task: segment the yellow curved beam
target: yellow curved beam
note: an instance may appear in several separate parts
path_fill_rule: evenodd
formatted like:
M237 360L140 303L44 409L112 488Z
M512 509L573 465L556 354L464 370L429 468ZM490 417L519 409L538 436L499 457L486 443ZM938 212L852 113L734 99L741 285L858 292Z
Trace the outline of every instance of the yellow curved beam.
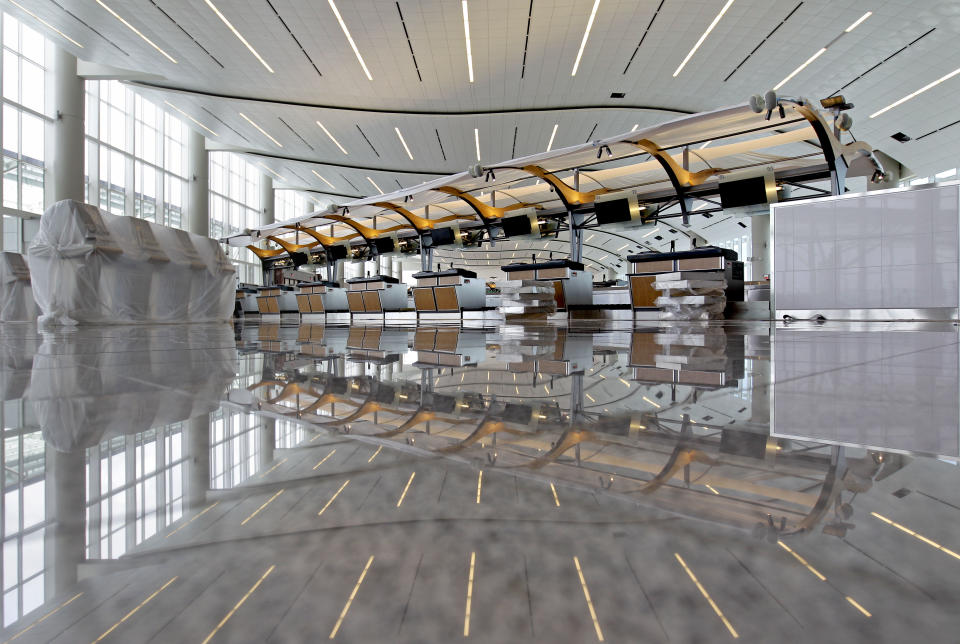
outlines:
M419 231L427 230L435 228L436 224L457 220L473 221L477 218L472 215L458 215L456 214L435 219L428 219L421 217L402 207L388 202L377 202L372 205L390 210L398 214L406 220L415 228Z
M681 167L674 159L671 155L667 153L655 143L647 139L642 139L634 143L634 144L658 160L662 164L668 166L680 184L686 187L692 187L700 185L713 176L724 173L725 169L715 168L710 168L693 173Z
M321 245L326 246L335 245L342 242L351 240L359 236L361 233L355 232L345 236L337 237L322 234L316 231L317 230L301 227L288 227L290 230L302 232L316 239Z
M324 215L324 218L340 222L353 228L362 236L366 239L375 239L382 235L400 230L415 229L409 224L403 224L384 229L376 229L365 226L343 216L337 215Z
M316 241L305 244L298 244L292 243L271 235L266 238L282 247L287 252L297 252L310 249L315 247L320 243Z
M593 203L597 195L609 192L607 188L602 188L588 192L581 192L569 186L555 175L536 165L529 165L522 168L522 170L545 181L555 189L561 197L564 202L569 205L581 205Z
M472 195L451 186L443 186L432 189L436 191L458 197L469 205L484 219L501 219L507 212L523 208L536 208L540 210L541 206L527 203L519 203L501 208L485 204Z
M250 245L245 246L261 259L266 259L278 256L286 252L284 249L265 249L259 248L251 244Z

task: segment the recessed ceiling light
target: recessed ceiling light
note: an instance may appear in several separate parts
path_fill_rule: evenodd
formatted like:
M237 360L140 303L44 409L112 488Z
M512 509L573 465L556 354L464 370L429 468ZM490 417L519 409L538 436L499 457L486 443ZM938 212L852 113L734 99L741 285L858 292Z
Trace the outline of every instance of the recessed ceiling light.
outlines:
M924 92L959 74L960 74L960 67L927 85L911 93L882 109L870 115L870 118L874 118L893 108L898 106Z
M204 0L209 7L258 60L270 73L275 73L272 68L261 56L244 37L232 24L220 10L213 4L211 0Z
M380 194L384 194L384 193L371 177L367 176L367 180L375 187Z
M466 50L469 78L469 82L474 83L474 77L471 42L469 25L468 8L468 4L467 0L462 0L462 8Z
M858 27L858 26L872 15L872 11L867 11L866 13L848 27L845 29L845 33L851 32Z
M178 107L169 102L165 100L164 103L178 112L200 127L208 132L214 136L218 136L218 134L206 126L201 123L193 117Z
M475 142L477 161L481 160L480 152L479 139L479 135L478 128L475 128Z
M29 15L39 22L65 39L69 41L78 47L83 49L83 45L68 36L46 21L14 0L10 0L11 4L12 4L20 9L25 13Z
M734 1L735 0L727 0L725 5L710 24L690 51L686 56L673 74L676 78L722 18Z
M575 76L578 70L579 64L593 24L600 0L595 0L581 43L572 71L571 76Z
M551 151L555 136L557 132L558 127L558 123L553 126L552 133L549 140L548 145L546 149L547 152Z
M414 158L401 133L398 127L395 127L395 131L411 161Z
M176 60L145 35L118 14L101 0L96 0L97 3L106 10L129 29L150 45L170 61L176 64Z
M660 231L659 227L656 228L641 236L644 238L648 237Z
M344 154L348 156L348 152L345 149L330 132L320 121L316 121L317 124Z
M283 145L252 120L243 113L238 114L265 136L271 140L275 144L279 147L283 148Z
M638 124L634 124L631 130L632 133L638 129Z
M372 76L363 59L346 25L333 0L327 0L338 21L340 26L357 58L367 78L371 81L373 80Z
M314 170L311 170L312 173L319 178L325 183L332 189L336 189L335 188L331 182L330 182Z
M274 175L280 180L285 181L284 177L282 176L271 168L263 163L259 161L255 163Z
M813 62L825 52L827 51L827 48L822 48L798 67L779 83L773 87L773 90L778 90L791 79Z

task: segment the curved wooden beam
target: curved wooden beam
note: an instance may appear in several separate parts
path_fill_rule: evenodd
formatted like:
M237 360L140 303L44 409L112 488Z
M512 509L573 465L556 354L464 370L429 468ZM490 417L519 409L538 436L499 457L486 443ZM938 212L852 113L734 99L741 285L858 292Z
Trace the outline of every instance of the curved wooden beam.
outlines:
M356 230L365 240L369 241L377 238L382 235L401 230L416 229L412 226L408 224L403 224L383 229L376 229L365 226L341 215L323 215L324 218L342 223Z
M267 259L275 257L287 252L283 249L266 249L258 248L252 244L245 247L250 250L261 259Z
M522 168L522 171L526 172L543 180L554 188L566 208L569 209L574 206L578 206L593 203L597 195L609 192L609 189L603 188L588 192L582 192L569 186L555 175L536 165L529 165Z
M452 215L434 219L428 219L421 217L402 207L388 202L377 202L372 205L379 207L395 212L412 226L420 233L435 228L437 224L457 220L473 221L477 218L472 215Z
M313 229L297 226L287 226L286 229L296 232L301 232L312 237L323 247L336 245L342 242L351 240L361 235L356 232L340 237L336 237L320 233Z
M443 186L432 189L436 191L454 196L459 198L468 204L478 215L481 221L499 219L503 217L507 212L523 208L535 208L540 209L542 206L526 203L519 203L500 208L485 204L472 195L451 186Z
M299 252L313 248L319 245L319 241L315 241L305 244L297 244L286 241L276 236L270 235L265 238L279 245L284 250L289 253L292 252Z
M647 139L642 139L633 143L657 160L671 178L671 182L677 183L682 187L692 187L700 185L713 176L726 172L726 170L718 168L710 168L693 173L677 164L673 157L655 143Z

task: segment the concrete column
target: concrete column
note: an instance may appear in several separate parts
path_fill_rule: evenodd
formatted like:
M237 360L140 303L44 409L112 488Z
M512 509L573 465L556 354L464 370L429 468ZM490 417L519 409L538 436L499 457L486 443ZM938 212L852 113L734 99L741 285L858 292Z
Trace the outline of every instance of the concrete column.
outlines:
M84 535L85 513L85 471L84 450L80 449L64 454L47 445L45 449L46 467L46 481L45 485L47 516L56 520L45 532L47 569L45 579L46 593L48 597L62 594L74 587L78 580L78 567L85 559Z
M83 203L84 199L84 89L83 80L77 76L77 58L56 46L54 61L54 101L55 117L53 129L54 140L50 171L53 185L52 202L66 199L73 199Z
M336 261L336 265L334 273L334 281L342 285L344 284L345 274L345 260Z
M210 414L203 414L189 420L185 441L187 460L187 481L186 500L188 509L196 509L205 505L207 492L210 485Z
M261 218L260 225L267 225L275 222L274 207L274 202L273 181L271 177L266 175L261 175L261 187L260 208Z
M756 281L763 280L765 275L769 275L771 270L769 249L770 243L770 215L759 215L750 218L751 243L750 256L750 263L752 270L751 280Z
M191 233L204 236L209 236L209 159L205 144L205 136L191 129L187 136L187 170L188 182L186 203L187 209L187 230Z
M263 424L259 432L260 464L261 471L267 470L274 459L275 440L276 436L275 428L276 420L271 418L262 418Z
M402 282L403 280L403 270L402 272L403 264L401 257L391 257L392 269L392 275Z

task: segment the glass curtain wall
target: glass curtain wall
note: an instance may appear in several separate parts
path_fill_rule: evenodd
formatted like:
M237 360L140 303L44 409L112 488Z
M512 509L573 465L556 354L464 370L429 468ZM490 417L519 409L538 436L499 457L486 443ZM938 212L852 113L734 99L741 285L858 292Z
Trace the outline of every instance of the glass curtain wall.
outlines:
M210 237L220 238L260 224L260 191L261 171L240 155L222 151L209 152L209 177L210 195L209 199ZM262 285L262 271L259 259L248 249L231 247L228 252L231 259L237 267L240 282Z

